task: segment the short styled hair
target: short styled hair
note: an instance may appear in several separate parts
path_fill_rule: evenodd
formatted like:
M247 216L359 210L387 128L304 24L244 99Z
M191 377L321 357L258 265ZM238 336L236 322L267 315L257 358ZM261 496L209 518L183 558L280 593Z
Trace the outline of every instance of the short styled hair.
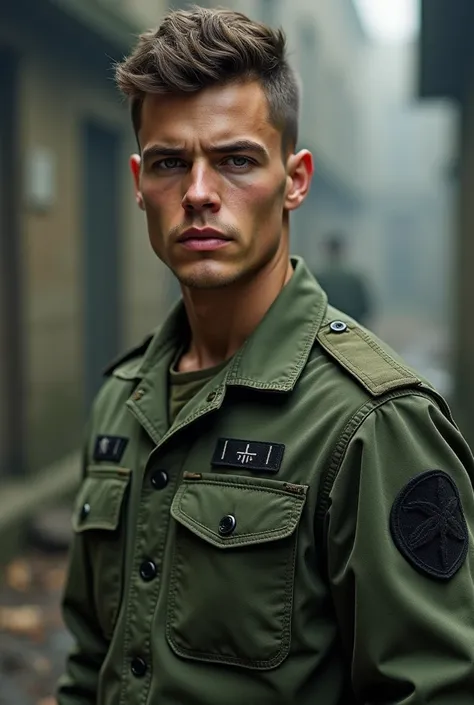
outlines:
M137 137L140 126L142 102L147 94L169 94L197 92L208 87L249 80L258 80L268 101L270 122L282 132L282 143L285 148L294 148L297 142L300 98L298 80L287 59L285 34L281 29L275 30L240 13L224 9L210 9L194 6L187 10L178 10L169 13L158 28L141 34L132 54L116 66L116 82L122 93L130 99L133 126Z

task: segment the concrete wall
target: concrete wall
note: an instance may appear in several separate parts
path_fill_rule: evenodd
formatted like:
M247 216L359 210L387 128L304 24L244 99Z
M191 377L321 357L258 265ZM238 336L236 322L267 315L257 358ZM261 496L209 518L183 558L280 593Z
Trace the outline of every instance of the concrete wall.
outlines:
M416 45L402 45L392 47L369 47L364 58L367 102L366 118L370 127L365 148L367 168L365 172L369 206L363 237L366 243L362 249L366 252L365 263L376 283L382 312L388 316L403 314L407 324L408 346L419 331L422 338L428 321L446 336L449 322L450 290L452 279L450 240L453 213L452 192L448 171L455 149L454 138L457 124L456 113L450 105L441 101L421 105L415 101Z
M94 119L118 132L121 137L121 165L120 177L122 196L116 206L123 226L123 253L121 326L123 347L139 342L143 335L159 323L164 314L164 302L168 281L163 269L152 255L143 218L134 201L132 183L128 170L128 156L135 148L128 112L118 96L109 76L86 71L62 61L42 43L33 41L29 36L3 24L0 36L20 52L19 93L21 172L20 222L22 242L23 292L25 344L24 352L27 465L31 471L39 468L74 448L80 440L84 418L83 396L84 386L83 353L84 276L82 216L83 212L81 131L84 119ZM26 199L31 159L38 149L47 151L53 163L53 202L47 209L37 210Z
M160 263L153 252L149 243L144 215L137 207L133 206L126 211L127 222L124 260L128 263L125 275L125 283L127 290L127 308L124 321L124 338L126 345L134 345L151 329L159 324L178 292L169 270ZM135 25L145 30L157 27L170 7L186 6L187 3L173 2L166 0L124 0L123 9L133 21ZM130 122L128 120L126 129L128 137L126 158L137 149ZM133 196L133 183L124 159L124 169L127 173L124 198L130 203Z

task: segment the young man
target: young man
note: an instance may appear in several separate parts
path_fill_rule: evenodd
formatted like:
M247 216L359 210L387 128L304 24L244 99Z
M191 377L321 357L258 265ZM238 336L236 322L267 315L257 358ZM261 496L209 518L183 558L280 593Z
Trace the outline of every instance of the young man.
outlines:
M75 534L64 604L65 620L77 642L58 692L59 705L350 705L354 704L463 705L474 703L474 558L468 541L474 525L473 460L441 397L350 320L327 305L326 297L301 260L289 257L289 214L303 202L311 182L312 158L308 150L297 151L298 89L286 59L284 36L235 12L199 9L169 14L157 31L143 35L133 55L117 68L118 85L130 99L140 152L131 159L138 204L145 211L152 248L179 278L184 299L159 331L112 366L94 407L84 461L84 478L73 517Z

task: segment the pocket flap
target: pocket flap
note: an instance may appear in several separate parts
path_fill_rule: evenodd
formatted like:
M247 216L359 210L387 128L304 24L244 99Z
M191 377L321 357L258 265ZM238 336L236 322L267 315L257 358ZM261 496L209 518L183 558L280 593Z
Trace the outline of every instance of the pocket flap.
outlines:
M267 479L221 475L212 473L194 474L187 473L174 498L171 509L172 517L196 535L219 548L229 548L278 540L290 536L298 525L306 498L307 486L290 484Z
M89 466L79 491L75 504L72 521L73 529L77 534L89 530L102 530L115 531L119 524L121 508L130 477L130 469L113 466Z

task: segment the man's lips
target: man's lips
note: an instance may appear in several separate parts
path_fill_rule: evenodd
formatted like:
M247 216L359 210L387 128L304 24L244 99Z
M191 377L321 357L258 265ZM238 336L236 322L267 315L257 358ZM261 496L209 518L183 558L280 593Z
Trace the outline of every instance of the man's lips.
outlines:
M190 239L218 239L228 241L230 238L224 234L219 231L212 228L190 228L185 231L179 236L178 241L183 242Z
M181 234L178 239L178 242L188 249L203 251L215 250L225 246L232 240L230 238L219 231L209 228L190 228Z

